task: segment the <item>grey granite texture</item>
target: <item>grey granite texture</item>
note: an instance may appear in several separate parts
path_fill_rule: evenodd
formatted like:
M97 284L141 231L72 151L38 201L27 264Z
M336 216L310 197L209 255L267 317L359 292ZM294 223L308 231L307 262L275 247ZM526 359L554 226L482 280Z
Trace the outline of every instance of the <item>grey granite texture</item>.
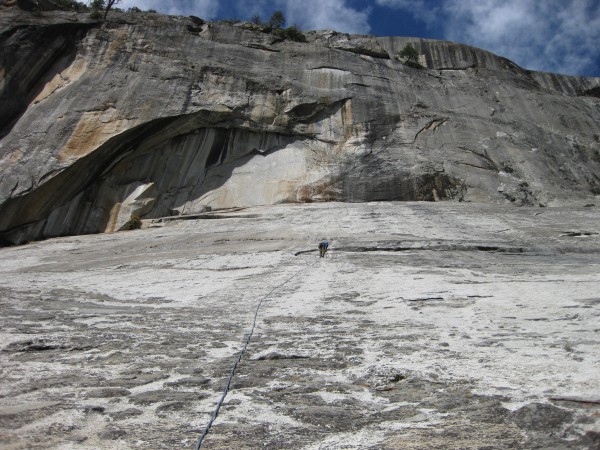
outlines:
M208 209L294 202L400 200L445 200L540 205L563 205L571 202L592 203L600 191L600 79L531 72L489 52L455 43L414 38L358 36L328 31L305 32L307 42L295 42L257 31L249 24L212 23L193 18L143 14L111 14L105 24L94 22L85 14L49 11L34 14L14 8L3 8L0 23L0 238L11 244L52 236L115 231L134 214L146 218L199 213ZM421 70L403 65L398 55L410 43L420 55Z
M270 206L145 223L143 230L50 239L21 246L0 249L0 447L14 449L125 449L148 448L192 449L211 416L249 331L260 300L254 333L231 382L231 388L202 448L337 449L596 449L600 443L600 243L598 207L516 208L506 205L447 202L376 202ZM331 239L330 251L320 260L316 244L324 237Z

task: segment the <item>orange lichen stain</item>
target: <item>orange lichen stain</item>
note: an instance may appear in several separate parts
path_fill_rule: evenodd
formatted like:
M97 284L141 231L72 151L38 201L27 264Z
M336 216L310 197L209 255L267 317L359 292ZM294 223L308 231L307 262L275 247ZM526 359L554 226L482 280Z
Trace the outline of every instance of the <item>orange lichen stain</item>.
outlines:
M123 48L126 44L128 36L128 31L125 27L125 29L118 29L113 31L114 35L114 39L110 42L108 47L105 52L104 57L110 60L116 55L123 52L122 46Z
M38 96L33 100L33 104L37 104L47 98L58 90L75 81L79 80L86 70L87 66L87 62L82 59L76 61L62 72L60 74L56 74L44 87Z
M344 128L344 140L346 141L352 137L353 127L352 102L351 98L345 101L341 110L342 120L342 124Z
M61 162L71 158L79 158L90 153L106 142L107 140L131 127L131 121L127 119L119 119L115 117L116 113L116 108L109 107L104 111L92 111L84 113L75 127L68 141L58 154L58 158Z
M111 209L108 222L104 231L104 232L109 233L115 232L116 230L118 219L122 204L120 203L115 203Z
M20 149L16 149L7 153L0 161L0 167L4 167L4 166L8 167L12 166L18 162L21 158L23 155L23 151Z
M342 197L338 187L337 188L328 181L319 181L314 183L297 187L294 194L289 197L293 202L306 203L339 201Z
M65 86L69 82L63 78L61 74L56 74L53 79L46 84L38 96L33 100L33 104L37 104L47 98L59 89Z

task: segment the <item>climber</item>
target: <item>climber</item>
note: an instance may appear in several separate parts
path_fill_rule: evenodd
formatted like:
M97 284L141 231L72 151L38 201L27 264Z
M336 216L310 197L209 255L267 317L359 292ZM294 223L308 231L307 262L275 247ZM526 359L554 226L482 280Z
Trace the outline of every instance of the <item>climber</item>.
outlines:
M324 258L326 253L328 249L329 243L330 242L325 239L323 239L319 244L318 246L321 258Z

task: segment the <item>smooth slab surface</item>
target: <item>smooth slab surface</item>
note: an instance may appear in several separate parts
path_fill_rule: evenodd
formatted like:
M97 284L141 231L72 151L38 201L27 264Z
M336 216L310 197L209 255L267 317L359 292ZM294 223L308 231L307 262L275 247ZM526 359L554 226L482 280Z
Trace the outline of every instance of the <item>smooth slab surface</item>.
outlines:
M339 203L258 207L149 224L145 230L54 239L0 250L0 447L5 448L192 448L214 410L262 299L253 335L218 417L203 444L204 448L404 448L592 448L600 439L600 244L598 207L520 208L464 203L383 203L355 204ZM332 240L331 249L324 260L318 257L317 244L323 237Z

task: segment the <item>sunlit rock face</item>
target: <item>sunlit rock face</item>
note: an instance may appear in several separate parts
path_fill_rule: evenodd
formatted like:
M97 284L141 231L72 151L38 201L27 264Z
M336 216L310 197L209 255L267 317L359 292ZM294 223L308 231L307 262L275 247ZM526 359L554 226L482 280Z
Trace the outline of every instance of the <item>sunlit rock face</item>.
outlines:
M0 431L3 449L193 449L221 399L225 399L201 449L460 449L569 450L597 449L600 444L600 243L598 207L519 208L489 203L387 202L339 202L273 205L147 220L144 229L119 233L63 237L0 250L0 368ZM329 251L320 259L317 245L324 236L330 239Z
M307 32L305 43L287 41L250 29L249 24L206 23L199 19L145 14L113 14L106 24L93 23L86 14L51 11L35 14L5 6L0 17L0 78L0 231L3 242L16 243L50 236L111 231L119 228L133 214L147 218L200 212L208 209L293 202L400 200L511 202L517 205L551 205L574 201L591 202L600 192L600 79L571 77L525 71L507 60L484 51L454 43L419 39L354 36L327 31ZM409 42L419 52L422 70L404 66L398 55Z

